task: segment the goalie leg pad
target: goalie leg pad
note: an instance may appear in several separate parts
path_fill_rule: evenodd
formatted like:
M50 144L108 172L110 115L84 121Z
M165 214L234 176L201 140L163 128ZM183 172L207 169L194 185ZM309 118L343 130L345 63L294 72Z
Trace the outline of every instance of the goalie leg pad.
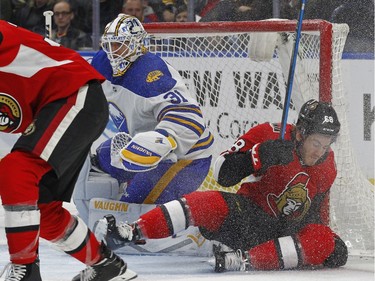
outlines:
M120 187L117 180L111 177L107 174L101 173L89 173L87 181L83 181L77 182L73 196L73 200L75 204L81 218L88 224L89 218L89 208L90 200L97 197L109 199L113 199L117 200L121 195Z
M132 222L137 220L141 215L154 208L155 208L155 204L137 204L127 203L120 201L101 198L91 198L89 205L89 220L88 225L90 229L93 229L95 222L107 215L111 214L115 217L118 222Z

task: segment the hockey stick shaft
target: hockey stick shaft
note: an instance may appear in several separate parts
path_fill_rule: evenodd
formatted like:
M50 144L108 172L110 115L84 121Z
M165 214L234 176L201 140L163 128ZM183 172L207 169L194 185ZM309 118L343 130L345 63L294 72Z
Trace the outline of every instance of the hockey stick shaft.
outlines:
M301 0L301 6L298 19L295 36L295 42L292 54L289 70L287 86L282 117L280 136L281 139L284 139L286 128L287 121L289 110L291 98L293 84L294 76L297 60L299 45L302 29L302 25L304 13L305 8L306 0Z
M52 36L52 20L53 12L51 11L45 11L43 14L45 18L45 37L47 38L51 38Z

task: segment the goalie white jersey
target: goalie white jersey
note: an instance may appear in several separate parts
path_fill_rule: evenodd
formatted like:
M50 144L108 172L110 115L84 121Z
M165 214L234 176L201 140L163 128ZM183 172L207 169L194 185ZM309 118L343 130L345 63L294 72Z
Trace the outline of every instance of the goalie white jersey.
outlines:
M205 125L201 110L195 99L189 93L187 88L178 72L162 59L152 53L147 53L139 57L128 69L123 75L114 77L111 66L104 51L99 51L92 60L92 65L108 79L102 84L109 104L110 115L115 125L119 131L128 133L132 136L138 133L154 130L165 130L177 141L177 148L174 152L178 159L187 159L191 160L209 157L211 153L211 149L213 142L213 137Z

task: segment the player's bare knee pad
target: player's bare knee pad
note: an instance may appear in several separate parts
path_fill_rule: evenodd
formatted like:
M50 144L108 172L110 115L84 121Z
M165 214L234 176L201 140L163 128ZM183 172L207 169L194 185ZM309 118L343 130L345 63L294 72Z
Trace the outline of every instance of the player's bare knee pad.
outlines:
M343 240L336 236L334 237L335 245L334 250L328 258L324 261L323 265L331 268L338 267L345 265L347 261L348 257L348 249Z

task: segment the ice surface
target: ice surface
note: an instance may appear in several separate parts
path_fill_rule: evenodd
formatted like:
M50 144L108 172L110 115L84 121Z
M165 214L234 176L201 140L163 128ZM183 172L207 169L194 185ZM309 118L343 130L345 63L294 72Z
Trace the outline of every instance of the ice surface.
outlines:
M374 258L368 258L350 257L349 261L344 267L336 269L308 270L276 271L227 272L223 273L215 273L205 257L177 256L151 256L129 255L121 255L128 264L129 268L138 273L137 281L196 281L200 280L205 281L238 281L242 280L259 281L315 281L320 280L328 281L332 280L337 281L367 281L374 280ZM42 277L44 281L69 281L81 270L85 267L84 265L62 252L58 251L47 242L41 241L40 249L41 271ZM0 247L0 271L8 262L7 245L2 241Z
M205 257L177 256L154 256L126 255L120 254L128 264L129 268L138 273L137 281L203 281L241 281L245 280L256 281L316 281L320 280L329 281L374 281L374 257L361 257L351 256L347 264L343 267L335 269L307 270L269 271L233 272L215 273L212 268L207 262L209 258ZM59 251L48 242L41 240L40 245L40 262L43 281L69 281L81 270L86 267L68 255ZM5 238L4 234L3 221L0 221L0 272L9 261L9 257ZM0 211L0 219L3 219ZM75 209L70 209L73 213ZM0 280L4 280L4 276Z

